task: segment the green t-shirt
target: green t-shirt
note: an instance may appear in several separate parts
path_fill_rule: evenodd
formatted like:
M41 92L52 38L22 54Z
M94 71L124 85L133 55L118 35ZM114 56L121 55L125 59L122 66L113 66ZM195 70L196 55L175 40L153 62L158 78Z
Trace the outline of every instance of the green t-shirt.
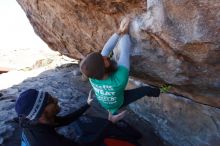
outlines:
M114 114L120 108L124 101L124 90L127 84L128 80L129 73L128 69L120 65L116 71L117 72L112 73L107 79L103 80L98 80L90 78L90 82L95 92L97 99L104 108L108 110L112 113Z

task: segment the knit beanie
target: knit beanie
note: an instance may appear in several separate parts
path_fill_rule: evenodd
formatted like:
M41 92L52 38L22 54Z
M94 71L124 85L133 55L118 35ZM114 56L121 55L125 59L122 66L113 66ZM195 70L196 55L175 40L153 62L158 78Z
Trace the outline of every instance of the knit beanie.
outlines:
M104 76L105 70L104 62L103 58L101 54L97 52L93 52L88 55L81 61L80 65L80 69L83 74L90 78L100 79Z
M45 108L47 105L49 94L48 92L38 91L34 89L29 89L21 93L17 100L16 99L15 109L18 115L19 116L23 116L30 120L35 120L39 118L43 112Z

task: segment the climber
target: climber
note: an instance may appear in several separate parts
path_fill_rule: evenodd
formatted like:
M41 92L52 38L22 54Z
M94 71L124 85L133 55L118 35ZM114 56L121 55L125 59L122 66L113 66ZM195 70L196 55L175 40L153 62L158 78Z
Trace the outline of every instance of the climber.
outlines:
M130 18L126 16L121 22L118 32L113 34L104 46L104 47L101 53L94 52L89 54L81 61L80 65L80 69L83 75L89 78L89 80L95 92L97 99L102 106L110 113L108 119L113 122L115 122L121 119L125 116L126 110L119 112L119 110L131 103L145 96L145 95L154 97L158 97L160 93L160 89L147 86L143 86L135 89L129 90L125 90L128 80L129 76L130 62L129 58L130 54L131 43L129 33L128 35L129 30ZM120 54L119 59L117 63L110 59L109 56L115 47L117 43L120 50Z
M16 101L15 109L19 117L19 123L22 128L21 141L21 146L50 146L48 145L55 146L80 146L77 143L59 134L55 130L55 128L63 126L69 124L75 120L83 114L89 107L92 101L91 96L91 91L86 104L80 108L76 111L62 117L56 115L60 112L60 108L58 105L58 100L50 95L48 92L39 91L34 89L28 89L20 94L19 98Z

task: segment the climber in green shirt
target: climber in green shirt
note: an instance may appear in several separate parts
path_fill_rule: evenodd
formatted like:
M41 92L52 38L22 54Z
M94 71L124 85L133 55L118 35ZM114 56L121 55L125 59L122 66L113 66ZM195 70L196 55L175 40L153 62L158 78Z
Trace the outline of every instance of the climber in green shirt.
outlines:
M91 84L96 95L98 101L105 109L109 111L109 121L115 122L123 118L126 111L123 111L118 114L118 110L136 100L146 95L151 96L157 97L160 93L160 89L147 86L143 86L135 89L129 90L125 90L128 80L129 76L130 64L130 55L131 43L129 33L128 35L130 19L127 17L122 20L118 32L113 34L104 46L104 47L101 53L95 52L89 54L81 61L80 65L80 69L83 74L88 77ZM109 56L117 44L120 50L120 56L117 62L109 59Z

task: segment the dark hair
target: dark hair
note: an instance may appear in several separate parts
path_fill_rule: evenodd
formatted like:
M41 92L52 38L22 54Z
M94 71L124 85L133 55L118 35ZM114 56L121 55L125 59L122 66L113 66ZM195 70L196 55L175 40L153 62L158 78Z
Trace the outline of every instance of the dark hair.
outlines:
M100 53L96 52L93 52L88 55L81 61L80 65L80 69L83 74L90 78L101 79L102 79L105 73L105 69L103 57Z
M105 73L109 75L110 75L117 70L117 62L116 61L109 58L107 58L109 61L110 62L110 66L106 68L105 69Z

